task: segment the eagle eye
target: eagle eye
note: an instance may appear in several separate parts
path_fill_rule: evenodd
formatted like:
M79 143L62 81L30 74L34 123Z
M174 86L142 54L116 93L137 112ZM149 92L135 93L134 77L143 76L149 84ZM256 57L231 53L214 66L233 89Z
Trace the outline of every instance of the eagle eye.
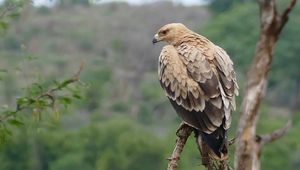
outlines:
M165 30L161 31L162 36L163 35L166 35L169 30Z

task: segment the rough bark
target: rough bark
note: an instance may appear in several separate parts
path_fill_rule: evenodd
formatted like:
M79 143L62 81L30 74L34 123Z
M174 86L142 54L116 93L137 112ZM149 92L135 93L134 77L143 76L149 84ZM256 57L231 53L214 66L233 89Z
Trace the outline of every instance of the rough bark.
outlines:
M168 158L169 161L167 170L176 170L176 169L178 166L178 162L180 159L181 152L182 152L186 142L188 138L191 134L193 130L193 128L183 123L181 123L181 124L177 131L176 136L177 134L176 144L172 154L170 158Z
M287 126L277 131L280 135L274 132L264 137L260 137L256 135L256 126L259 116L258 112L262 99L264 96L264 89L267 82L267 78L272 60L275 45L284 26L288 20L288 15L296 3L297 0L291 0L289 6L284 10L282 14L279 14L277 10L275 0L259 0L261 29L259 39L257 43L256 49L253 62L248 73L247 84L244 98L243 99L241 110L242 114L239 122L237 134L237 143L235 157L235 169L240 170L256 170L260 169L260 159L261 149L264 144L283 136L289 126Z

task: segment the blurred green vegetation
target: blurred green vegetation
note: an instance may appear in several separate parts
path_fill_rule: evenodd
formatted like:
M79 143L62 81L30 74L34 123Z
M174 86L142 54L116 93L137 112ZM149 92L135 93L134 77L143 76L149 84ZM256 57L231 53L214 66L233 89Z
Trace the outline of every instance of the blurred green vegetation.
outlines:
M62 98L59 102L67 107L62 107L60 119L53 119L52 115L41 113L41 121L33 121L30 112L20 116L23 124L12 130L12 136L0 148L0 169L7 170L71 170L115 170L166 169L167 159L173 150L176 129L180 122L160 88L157 78L157 59L162 45L152 46L151 41L153 34L161 25L171 22L181 22L204 35L225 49L233 59L238 73L239 85L244 89L245 75L251 62L259 29L257 4L251 2L243 3L230 2L229 6L220 10L211 16L207 7L191 7L177 6L163 2L140 6L130 6L124 3L114 3L97 6L84 4L88 1L71 0L59 6L52 8L41 7L35 8L28 6L13 22L7 22L7 28L0 37L0 94L0 103L5 107L14 107L15 98L24 94L24 90L34 82L39 82L42 86L49 87L54 79L60 82L76 71L81 61L85 61L85 66L80 79L88 86L79 90L71 87L71 98ZM262 106L258 132L263 134L280 127L292 116L294 124L287 136L266 146L262 154L262 169L297 169L300 164L300 135L298 131L300 124L299 103L291 105L292 101L298 100L299 86L299 56L298 35L300 9L298 5L293 12L276 49L266 102ZM199 154L193 137L190 137L180 160L179 170L192 170L201 169ZM230 138L234 137L238 116L237 110L230 133ZM233 163L234 147L231 151L231 163ZM294 110L295 114L289 114L290 108ZM209 6L211 10L218 7Z
M255 2L255 0L224 0L220 1L216 0L211 0L209 7L214 14L220 14L224 12L228 12L226 11L232 10L233 7L240 5L243 3L245 4L251 2Z

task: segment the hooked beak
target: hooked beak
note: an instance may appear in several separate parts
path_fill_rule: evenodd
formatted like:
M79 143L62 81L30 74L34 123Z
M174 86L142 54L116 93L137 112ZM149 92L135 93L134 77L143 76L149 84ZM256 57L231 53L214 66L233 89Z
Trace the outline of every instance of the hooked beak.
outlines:
M158 42L161 41L159 38L158 34L155 34L152 41L153 45Z

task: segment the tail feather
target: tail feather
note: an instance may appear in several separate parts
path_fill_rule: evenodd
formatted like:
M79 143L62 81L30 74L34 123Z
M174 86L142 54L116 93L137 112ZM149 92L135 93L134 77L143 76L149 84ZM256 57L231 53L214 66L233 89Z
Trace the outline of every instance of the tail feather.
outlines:
M228 157L228 143L227 132L221 127L220 126L217 130L210 134L198 131L198 137L197 142L200 147L201 145L201 141L205 142L206 146L207 144L208 146L211 151L210 153L209 151L210 156L211 156L216 159L221 160L227 159Z

